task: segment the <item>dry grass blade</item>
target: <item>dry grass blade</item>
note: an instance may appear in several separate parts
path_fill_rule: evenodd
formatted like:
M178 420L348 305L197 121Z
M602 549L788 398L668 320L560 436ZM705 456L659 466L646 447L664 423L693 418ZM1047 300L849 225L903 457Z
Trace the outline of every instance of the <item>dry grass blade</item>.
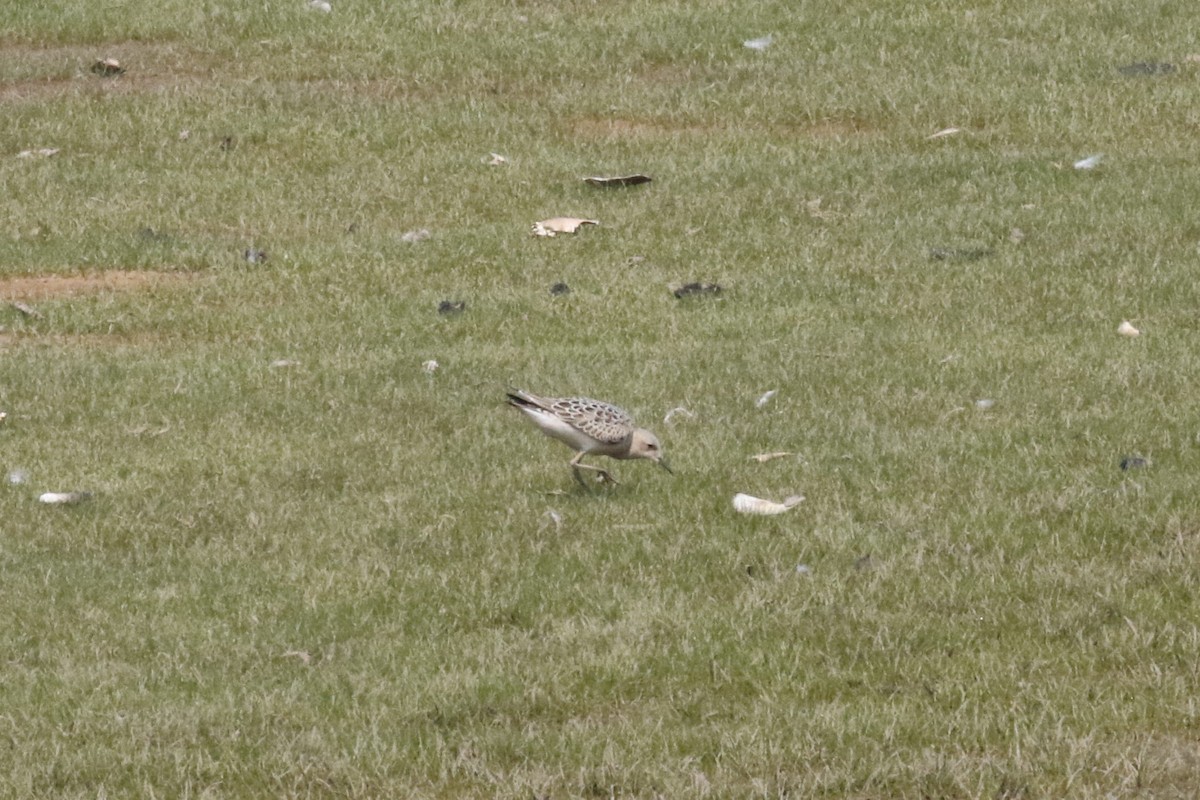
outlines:
M759 463L766 463L770 461L787 457L794 455L794 453L785 451L780 451L778 452L763 453L750 456L750 459Z
M958 127L949 127L940 130L928 136L927 139L932 140L953 136L963 132L963 129Z
M21 301L11 301L9 305L24 316L35 319L42 319L43 315L31 306Z

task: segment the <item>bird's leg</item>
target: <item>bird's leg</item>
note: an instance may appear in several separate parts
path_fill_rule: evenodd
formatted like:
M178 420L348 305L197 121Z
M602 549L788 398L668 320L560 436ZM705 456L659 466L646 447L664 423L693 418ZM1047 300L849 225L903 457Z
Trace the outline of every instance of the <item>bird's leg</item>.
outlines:
M576 481L589 493L592 489L584 479L581 474L579 466L572 462L572 473Z
M617 486L618 482L606 469L586 464L580 463L585 453L581 452L570 461L575 479L587 488L590 488L579 471L584 469L598 473L599 481Z

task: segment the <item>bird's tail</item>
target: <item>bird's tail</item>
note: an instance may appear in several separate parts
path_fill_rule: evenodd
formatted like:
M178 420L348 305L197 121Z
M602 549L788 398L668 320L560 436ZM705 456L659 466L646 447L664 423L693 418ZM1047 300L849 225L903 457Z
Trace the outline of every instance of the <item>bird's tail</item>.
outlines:
M521 409L530 408L534 408L538 409L545 408L545 404L541 398L523 391L510 387L506 395L508 403L513 406Z

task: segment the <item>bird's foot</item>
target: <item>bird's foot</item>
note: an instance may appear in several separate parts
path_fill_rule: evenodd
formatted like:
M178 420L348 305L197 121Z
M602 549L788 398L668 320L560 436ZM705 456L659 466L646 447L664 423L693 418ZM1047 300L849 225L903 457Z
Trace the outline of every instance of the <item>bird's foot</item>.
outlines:
M595 482L615 486L620 484L611 473L601 468L583 464L573 464L573 474L577 482L586 489L590 491L592 487L582 474L583 469L595 473Z
M611 485L615 486L620 484L610 472L603 470L599 470L597 474L597 480L599 483Z

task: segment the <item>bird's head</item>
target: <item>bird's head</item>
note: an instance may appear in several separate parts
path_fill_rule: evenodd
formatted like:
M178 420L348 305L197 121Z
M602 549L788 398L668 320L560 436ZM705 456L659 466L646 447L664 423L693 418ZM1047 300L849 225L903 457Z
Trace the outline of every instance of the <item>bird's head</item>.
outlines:
M670 473L673 474L659 441L655 435L649 431L638 427L633 433L628 458L643 458L653 461Z

